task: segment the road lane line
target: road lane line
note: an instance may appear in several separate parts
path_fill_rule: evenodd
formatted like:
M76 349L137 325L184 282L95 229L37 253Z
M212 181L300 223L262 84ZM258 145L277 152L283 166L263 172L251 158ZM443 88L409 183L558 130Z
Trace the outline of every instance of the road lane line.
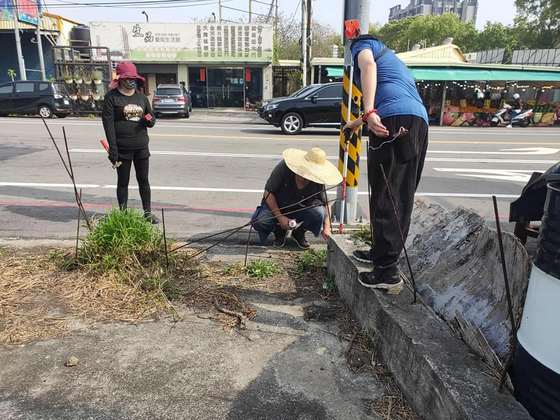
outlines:
M434 171L439 172L453 173L453 175L463 177L470 177L511 182L517 182L525 184L529 181L532 173L540 171L534 170L511 170L471 168L433 168Z
M281 154L251 154L204 152L188 151L161 151L155 150L149 152L153 155L181 156L198 157L223 158L239 158L262 159L281 159ZM425 159L428 162L450 162L473 163L505 163L528 164L554 164L558 162L557 160L518 159L497 159L475 158L451 158L429 157ZM107 152L100 149L90 149L74 148L70 150L73 153L94 153L98 154ZM326 156L330 160L337 160L338 156ZM364 156L360 159L364 161L368 158ZM470 152L459 152L463 154L467 154ZM453 150L448 153L456 153ZM509 153L503 153L507 155Z
M546 127L535 130L534 129L522 130L512 130L488 128L480 128L464 129L440 127L430 127L430 132L440 134L466 134L470 135L479 134L494 136L525 137L529 135L550 136L559 137L560 133L559 129ZM268 124L250 123L233 123L237 125L231 125L231 122L226 122L222 125L207 125L202 121L198 123L175 123L159 120L156 126L159 129L175 128L198 129L248 130L252 131L269 130L280 130ZM56 120L47 122L49 125L62 126L91 126L102 127L101 119L93 121L80 121L74 120L58 121ZM22 119L0 118L0 122L4 124L23 125L42 125L41 119ZM307 130L320 131L337 131L339 130L327 127L314 127Z
M246 189L224 188L194 187L164 186L152 186L151 190L162 191L201 192L241 193L263 194L264 189ZM471 198L488 198L495 194L499 198L517 198L518 195L503 194L463 193L449 193L427 192L418 192L415 196L422 197L448 197ZM0 187L40 188L74 188L71 183L66 184L56 183L39 183L17 182L0 182ZM76 187L86 189L116 189L116 185L104 184L78 184ZM367 191L361 191L357 194L363 196L367 195ZM129 189L138 189L137 185L130 185ZM328 191L328 195L335 195L337 191Z
M296 143L299 141L303 142L330 143L334 143L338 144L338 136L333 136L329 138L323 137L313 137L309 136L305 137L295 136L287 138L283 136L273 137L249 136L230 136L208 135L186 134L166 134L150 133L150 137L182 137L202 139L208 139L231 140L237 141L254 140L260 140ZM541 146L560 146L560 140L557 142L541 142L537 140L524 142L514 141L498 141L468 140L430 140L429 144L454 144L487 145L498 145Z

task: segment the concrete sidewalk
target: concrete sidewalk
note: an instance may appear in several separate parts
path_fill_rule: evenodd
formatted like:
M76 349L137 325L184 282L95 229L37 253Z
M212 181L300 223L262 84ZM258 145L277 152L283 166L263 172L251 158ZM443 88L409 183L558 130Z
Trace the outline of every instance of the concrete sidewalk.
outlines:
M306 293L273 293L246 291L240 295L257 308L257 316L240 332L227 332L206 313L198 313L182 308L182 321L162 320L135 325L118 323L100 324L95 329L79 330L67 337L16 347L0 348L0 418L7 419L279 419L378 419L371 409L374 401L383 394L386 385L370 373L354 373L348 368L345 355L348 343L337 338L337 323L332 319L320 322L304 320L304 307L317 298ZM241 248L220 247L211 258L223 261L239 261ZM76 367L65 367L64 362L72 355L80 359ZM264 257L262 248L249 258Z

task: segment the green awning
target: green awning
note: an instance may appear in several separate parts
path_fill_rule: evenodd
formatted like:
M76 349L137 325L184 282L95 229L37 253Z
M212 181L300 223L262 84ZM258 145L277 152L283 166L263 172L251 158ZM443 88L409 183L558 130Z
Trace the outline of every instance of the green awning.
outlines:
M549 82L560 81L560 72L544 71L522 70L483 69L477 68L470 69L464 68L433 68L411 67L412 74L416 80L464 81L534 81Z
M327 75L327 77L336 77L340 78L343 77L344 72L343 67L326 67Z

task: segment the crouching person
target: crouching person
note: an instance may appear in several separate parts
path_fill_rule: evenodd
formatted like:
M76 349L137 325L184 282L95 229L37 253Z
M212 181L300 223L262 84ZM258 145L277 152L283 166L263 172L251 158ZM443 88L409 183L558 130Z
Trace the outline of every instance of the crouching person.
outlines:
M272 232L274 236L274 245L278 247L284 246L289 231L298 246L304 250L310 247L304 235L308 230L316 236L322 235L325 240L330 236L331 228L325 185L333 186L338 184L342 181L342 177L335 166L327 161L325 152L318 148L313 148L307 152L296 149L288 149L283 152L283 159L273 170L266 184L262 201L252 216L251 222L253 227L258 233L261 243L265 244Z

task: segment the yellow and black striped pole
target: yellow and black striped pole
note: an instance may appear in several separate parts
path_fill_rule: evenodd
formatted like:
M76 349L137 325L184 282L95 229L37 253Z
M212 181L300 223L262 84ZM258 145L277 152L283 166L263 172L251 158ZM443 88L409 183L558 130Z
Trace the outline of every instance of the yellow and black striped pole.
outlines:
M353 64L344 67L343 90L343 99L341 105L341 128L339 140L339 151L338 168L343 176L343 183L339 192L339 209L338 213L340 220L339 232L343 234L344 222L353 222L356 218L356 214L359 172L359 162L361 146L361 129L358 129L353 132L345 132L342 128L348 122L360 118L360 110L362 94L353 77L354 71Z

